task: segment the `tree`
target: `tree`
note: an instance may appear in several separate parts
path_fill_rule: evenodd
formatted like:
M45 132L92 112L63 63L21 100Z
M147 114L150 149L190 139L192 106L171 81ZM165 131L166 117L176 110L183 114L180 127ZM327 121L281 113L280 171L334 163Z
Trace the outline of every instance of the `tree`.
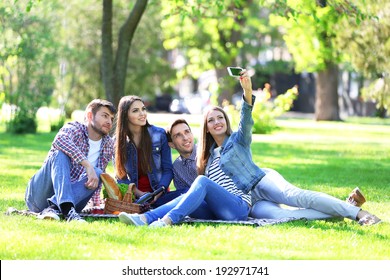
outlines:
M186 64L178 70L180 77L188 76L197 79L203 71L216 69L217 84L211 85L209 90L218 95L218 101L221 105L223 100L231 100L232 95L235 91L236 81L227 75L226 67L236 65L254 67L259 70L259 75L252 78L255 80L264 73L267 66L260 66L258 58L261 52L280 42L277 30L268 24L268 17L269 11L259 4L259 1L225 1L194 1L178 0L174 2L164 3L163 13L167 15L162 22L164 37L164 46L169 50L180 50L186 60ZM262 85L270 80L260 80L254 84Z
M340 21L337 35L335 42L338 48L343 54L345 61L351 65L353 70L360 73L371 82L368 86L362 89L362 97L366 100L372 100L377 102L378 116L385 118L386 112L390 106L390 77L389 75L390 63L390 3L385 0L366 0L364 1L358 1L358 4L364 7L367 12L376 16L364 18L359 24L353 20L346 18Z
M6 103L14 105L14 110L11 121L7 127L9 131L20 133L27 132L35 132L37 127L35 121L35 114L40 106L48 103L55 87L54 69L56 69L56 52L57 42L54 37L50 26L53 26L53 18L48 15L53 8L52 4L47 7L40 7L36 13L26 13L24 4L18 2L13 5L8 1L0 3L0 28L3 35L0 42L0 89L4 94Z
M209 70L216 70L217 80L221 82L226 75L226 65L236 65L239 57L240 49L243 45L242 40L242 31L245 25L247 18L248 6L253 1L218 1L214 2L202 1L193 2L185 0L181 1L177 1L164 3L164 7L163 12L166 16L162 22L164 38L164 46L169 50L179 50L184 56L187 63L178 69L180 78L189 77L193 79L198 79L202 72ZM226 87L221 89L220 101L225 98L229 98L233 93L233 86L227 82ZM220 83L211 90L216 92L219 85L225 83Z
M171 68L167 53L163 48L160 38L161 30L160 24L161 20L160 2L156 1L141 13L145 16L142 21L130 20L129 9L134 16L135 5L126 1L109 1L105 8L94 1L83 2L72 0L65 3L53 0L49 2L30 0L28 6L23 9L26 15L32 15L39 12L43 8L52 5L56 5L56 9L51 9L50 18L55 18L57 25L48 20L45 25L47 29L55 31L57 43L56 63L54 75L56 85L51 99L45 103L65 109L68 115L75 109L82 109L93 98L107 98L114 102L114 93L117 101L125 94L141 94L145 100L152 100L155 94L169 93L176 79L175 70ZM107 36L102 38L102 14L107 7L111 8L110 20L104 24ZM103 42L109 42L104 49L98 47ZM114 88L124 88L122 94ZM109 89L106 94L105 83ZM125 42L119 45L118 41Z
M101 63L102 78L107 99L113 101L114 105L118 105L120 98L125 95L125 86L127 71L129 53L133 37L140 20L145 10L149 0L137 0L128 16L126 20L122 25L120 29L117 41L117 48L114 56L112 29L113 13L113 0L103 0L102 38L102 65Z
M333 41L337 33L336 25L344 17L350 17L359 21L365 15L350 1L340 1L336 0L330 1L323 0L315 1L296 0L298 1L272 1L273 5L274 13L271 17L271 23L286 29L286 33L284 37L287 47L293 56L297 71L317 72L316 95L315 116L316 120L340 120L338 100L338 65L341 61L342 57L335 46Z

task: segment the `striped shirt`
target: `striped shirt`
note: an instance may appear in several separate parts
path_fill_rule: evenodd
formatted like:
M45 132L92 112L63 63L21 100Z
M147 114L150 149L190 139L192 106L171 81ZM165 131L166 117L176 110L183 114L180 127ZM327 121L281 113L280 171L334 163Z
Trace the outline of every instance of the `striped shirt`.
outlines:
M226 175L222 170L219 165L220 159L220 151L221 147L217 147L219 148L214 149L215 157L211 164L210 165L208 171L208 175L209 179L210 179L226 189L229 192L235 195L240 197L246 202L250 205L251 205L251 194L245 194L239 189L236 186L229 176Z

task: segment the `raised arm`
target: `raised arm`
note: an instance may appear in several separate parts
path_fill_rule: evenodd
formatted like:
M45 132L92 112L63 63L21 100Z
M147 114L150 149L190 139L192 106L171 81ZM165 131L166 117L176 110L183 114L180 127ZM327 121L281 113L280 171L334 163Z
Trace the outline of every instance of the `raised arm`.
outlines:
M243 70L241 74L240 81L240 83L242 87L243 88L245 101L250 105L252 105L252 86L251 79L249 76L247 71L245 70Z

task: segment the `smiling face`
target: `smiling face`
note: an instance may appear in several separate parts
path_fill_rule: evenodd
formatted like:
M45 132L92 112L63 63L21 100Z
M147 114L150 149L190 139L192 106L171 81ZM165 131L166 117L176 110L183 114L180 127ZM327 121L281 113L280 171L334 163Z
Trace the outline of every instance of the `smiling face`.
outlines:
M138 100L135 100L131 105L128 111L128 116L129 126L145 126L147 122L147 111L145 106L143 102Z
M224 115L221 111L217 110L211 110L207 115L206 119L207 125L207 132L210 133L213 138L219 137L223 136L223 137L227 136L227 123Z
M171 135L172 141L170 144L170 146L178 151L180 155L186 158L190 156L193 150L194 146L194 137L188 125L184 123L180 123L172 127L171 131Z

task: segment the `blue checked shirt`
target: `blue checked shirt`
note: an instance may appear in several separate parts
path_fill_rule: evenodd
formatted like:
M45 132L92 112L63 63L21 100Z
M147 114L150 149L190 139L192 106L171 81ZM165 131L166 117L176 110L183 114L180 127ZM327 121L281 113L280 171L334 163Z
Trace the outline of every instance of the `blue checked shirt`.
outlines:
M197 177L198 176L197 172L196 163L196 145L195 145L192 153L188 159L186 159L181 156L180 156L174 161L173 166L174 177L173 179L175 187L178 190L186 188L189 188L194 181Z

